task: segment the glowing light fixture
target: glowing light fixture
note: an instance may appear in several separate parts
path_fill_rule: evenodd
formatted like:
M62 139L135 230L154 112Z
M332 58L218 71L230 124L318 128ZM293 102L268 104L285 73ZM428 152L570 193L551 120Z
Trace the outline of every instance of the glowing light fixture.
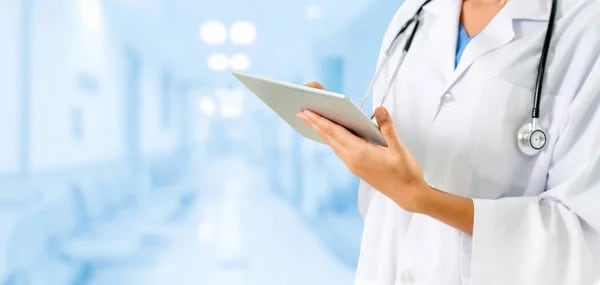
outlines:
M314 5L309 5L306 9L306 16L308 19L315 20L320 19L323 15L323 11L322 7L316 4L312 4Z
M99 0L79 0L79 7L83 25L87 30L96 31L100 30L101 22L101 8Z
M199 99L198 103L198 107L201 112L205 115L209 116L209 117L213 116L216 110L216 104L214 100L208 97L203 97Z
M217 45L224 44L227 40L227 30L225 26L222 22L216 21L208 21L201 24L199 32L200 33L200 37L205 44Z
M233 54L229 59L229 65L233 70L242 71L247 69L250 67L251 63L249 56L243 53L236 53L238 54Z
M223 88L216 90L216 95L218 99L219 103L219 110L222 117L227 118L235 118L241 116L244 108L244 101L245 93L243 89L237 88L229 89Z
M253 23L245 21L237 21L231 26L230 31L230 39L233 44L242 45L249 45L255 42L257 32L256 28Z
M222 71L227 69L229 65L229 59L227 55L222 53L213 53L215 54L211 54L208 58L208 64L209 68L215 71Z

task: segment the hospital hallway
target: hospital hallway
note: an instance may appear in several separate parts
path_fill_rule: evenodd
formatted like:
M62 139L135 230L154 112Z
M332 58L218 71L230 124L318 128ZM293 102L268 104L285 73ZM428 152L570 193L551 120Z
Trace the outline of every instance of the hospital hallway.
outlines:
M130 265L124 264L114 268L101 268L95 271L88 284L204 284L208 285L303 284L352 284L354 269L342 263L324 245L298 213L280 198L267 191L266 180L259 168L253 167L239 157L221 158L214 164L211 171L204 174L212 177L209 191L203 191L185 216L169 227L170 237L165 246L150 260Z
M351 284L356 269L363 226L357 203L358 181L327 146L303 137L232 75L232 71L245 72L296 84L317 80L329 89L359 101L375 68L380 41L400 2L381 0L282 1L270 0L242 1L103 0L0 0L0 140L0 285L202 284L207 285L304 284Z

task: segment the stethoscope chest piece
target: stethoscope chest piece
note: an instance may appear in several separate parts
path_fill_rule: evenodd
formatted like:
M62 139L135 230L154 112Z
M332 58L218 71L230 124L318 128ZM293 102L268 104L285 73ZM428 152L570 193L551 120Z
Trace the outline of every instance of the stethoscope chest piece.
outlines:
M540 117L540 105L543 87L547 59L550 50L551 40L554 28L557 6L557 0L552 0L552 6L543 45L536 78L533 101L531 121L523 125L519 130L517 136L517 143L518 147L522 153L528 156L533 156L539 153L547 145L547 133L537 124ZM383 55L382 61L370 83L361 101L360 108L362 109L364 105L383 69L387 66L394 51L399 43L402 34L412 25L413 29L407 38L401 54L399 61L391 78L393 79L397 76L401 66L410 48L420 24L420 16L425 5L433 0L426 0L418 9L413 17L403 25L392 41L390 45ZM383 105L392 86L391 81L385 90L380 105Z
M546 146L547 142L547 136L544 130L540 128L533 122L528 122L521 127L518 132L517 143L520 150L524 154L529 156L533 156L537 154Z

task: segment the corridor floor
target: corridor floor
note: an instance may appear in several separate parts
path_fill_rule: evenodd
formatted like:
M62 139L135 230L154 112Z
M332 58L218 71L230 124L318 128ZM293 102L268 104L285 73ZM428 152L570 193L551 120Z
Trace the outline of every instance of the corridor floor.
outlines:
M169 239L166 246L153 258L141 264L97 268L92 279L92 284L163 284L250 285L277 284L296 285L324 284L331 285L352 284L354 270L343 264L320 242L311 228L302 220L297 211L266 189L264 175L257 169L241 160L230 158L215 163L204 177L211 177L212 185L201 185L206 189L213 189L200 193L188 216L170 227Z

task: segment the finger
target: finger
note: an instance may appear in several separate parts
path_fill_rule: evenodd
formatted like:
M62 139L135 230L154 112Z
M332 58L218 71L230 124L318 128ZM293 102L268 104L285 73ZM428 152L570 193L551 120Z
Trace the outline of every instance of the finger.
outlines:
M332 137L324 130L320 128L314 120L314 119L309 117L303 110L297 114L298 118L302 120L308 126L312 129L323 139L325 143L331 147L334 152L340 156L346 148L346 147Z
M357 146L357 144L364 143L362 139L353 134L345 128L315 113L308 110L304 111L304 112L309 119L327 136L338 142L342 146L346 148L352 148Z
M345 144L342 143L334 134L332 129L324 126L322 122L323 118L320 117L314 113L307 110L302 112L302 116L305 118L305 122L325 141L331 146L333 147L346 148Z
M315 81L313 81L306 83L305 86L314 88L318 89L325 90L324 86L322 86L319 82Z
M378 107L375 111L375 116L380 130L388 146L391 148L399 150L402 149L402 144L398 136L392 119L387 110L383 107Z

